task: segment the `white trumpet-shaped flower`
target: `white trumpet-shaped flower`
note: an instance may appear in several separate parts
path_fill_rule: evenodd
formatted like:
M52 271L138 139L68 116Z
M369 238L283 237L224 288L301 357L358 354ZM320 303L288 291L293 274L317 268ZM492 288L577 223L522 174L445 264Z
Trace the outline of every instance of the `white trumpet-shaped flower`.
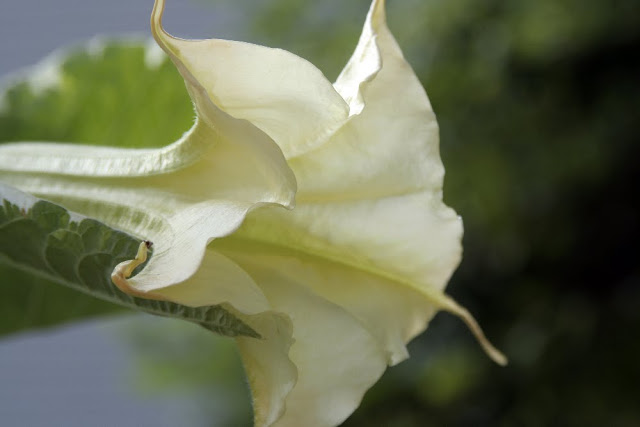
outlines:
M376 382L387 366L407 358L406 343L424 330L438 309L458 315L469 325L491 358L502 364L506 359L490 345L469 313L442 292L461 257L462 222L442 201L443 169L439 155L437 122L425 92L386 25L383 0L374 0L356 50L334 85L311 63L286 51L226 40L183 40L168 35L161 24L165 0L157 0L152 15L152 34L182 75L198 116L195 125L178 141L162 149L122 149L46 143L17 143L0 146L0 180L28 192L57 201L66 207L153 242L156 251L142 271L131 278L131 263L120 264L112 276L119 288L133 295L197 306L225 303L262 336L237 338L253 394L256 425L326 426L339 424L354 411L366 390Z

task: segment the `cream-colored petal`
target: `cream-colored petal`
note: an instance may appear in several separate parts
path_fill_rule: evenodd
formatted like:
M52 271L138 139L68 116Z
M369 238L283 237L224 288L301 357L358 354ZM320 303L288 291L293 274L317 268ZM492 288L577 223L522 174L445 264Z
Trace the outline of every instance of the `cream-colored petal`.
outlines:
M250 315L261 313L271 310L271 306L262 291L248 274L225 256L209 247L196 273L184 282L155 291L154 293L174 302L193 307L227 304L231 306L237 311L243 314Z
M107 150L111 155L104 155L105 150L79 146L74 157L66 145L19 143L0 146L0 180L23 190L61 203L69 208L154 242L154 255L143 271L130 281L131 286L144 293L182 282L195 273L202 259L206 246L211 240L231 233L240 225L247 212L258 204L292 205L296 186L295 179L279 149L268 136L245 120L237 120L221 112L216 118L215 128L201 120L174 146L171 157L175 162L149 162L159 150ZM136 171L147 168L148 175L141 175ZM197 155L192 155L192 146L196 147ZM183 158L190 160L181 165Z
M236 262L251 275L261 288L272 305L275 311L287 314L292 320L294 341L288 356L298 369L297 382L286 398L286 410L273 426L303 426L313 427L338 425L352 413L359 404L364 394L380 377L387 365L387 355L382 346L356 316L340 306L313 292L304 281L308 279L313 281L326 280L322 266L301 262L294 257L289 259L291 264L281 263L277 255L262 256L253 250L251 245L228 244L213 245ZM254 353L246 354L243 350L243 357L259 357ZM285 269L294 266L297 271L291 272Z
M458 263L461 255L460 241L462 232L460 221L453 211L444 207L439 200L432 200L422 193L376 199L320 203L299 203L294 211L288 212L270 208L261 208L250 214L243 225L234 235L252 240L262 241L316 255L405 283L412 283L414 287L442 290Z
M374 0L358 48L336 85L342 94L356 104L359 97L364 103L362 111L354 116L321 147L289 161L298 179L297 207L292 213L266 208L254 211L234 235L240 238L268 243L330 260L389 279L419 292L432 307L451 311L467 322L487 352L500 364L505 358L489 344L471 316L442 292L461 258L462 223L459 217L442 203L443 168L438 151L438 127L428 99L419 81L403 57L385 22L383 1Z
M418 192L429 192L436 198L441 198L442 183L444 171L439 155L438 126L428 98L420 82L403 56L385 21L384 0L375 0L370 9L359 44L354 54L335 84L340 93L347 98L360 97L364 105L361 113L352 117L331 139L318 149L290 162L298 180L299 190L298 201L308 200L313 201L374 198Z
M437 123L424 89L403 56L385 22L384 0L373 0L359 44L353 57L336 83L341 93L358 93L364 103L362 112L355 116L322 147L290 161L299 183L298 200L299 207L293 215L284 215L267 210L256 212L255 224L264 224L263 215L271 219L279 216L287 222L288 236L312 251L320 251L328 256L414 284L416 288L442 290L461 258L462 222L441 200L444 171L439 155ZM370 79L362 82L362 75L372 75ZM381 68L375 71L378 56Z
M284 415L286 408L286 399L298 381L298 369L289 356L293 340L293 326L290 318L284 314L266 312L261 314L247 317L241 317L246 323L261 335L261 339L242 337L236 339L240 351L250 387L253 400L255 427L261 427L271 426Z
M312 251L321 251L335 259L342 259L416 284L420 287L442 290L461 258L462 223L459 217L442 203L443 168L438 149L438 127L427 96L386 26L383 1L375 0L372 5L356 52L336 83L342 94L358 92L365 104L361 113L353 117L322 147L290 161L298 182L298 209L291 215L263 210L256 212L253 224L262 224L280 216L287 224L287 239ZM382 68L376 70L376 60L379 56ZM362 80L363 75L372 76L369 80Z
M152 17L152 31L157 41L171 57L188 84L202 87L211 101L220 109L237 118L246 119L268 134L280 146L286 157L295 156L314 148L343 123L349 113L349 107L320 70L307 61L286 51L240 42L214 39L206 40L183 40L167 34L161 25L165 0L157 0Z
M284 247L244 240L232 235L213 243L214 247L245 265L256 265L279 271L282 278L341 307L358 319L361 323L377 341L384 353L388 364L395 364L407 358L406 343L425 329L428 322L435 313L436 307L419 292L401 283L326 258L288 249Z
M384 8L384 4L380 2L376 3L374 2L371 7L363 28L358 44L352 56L334 84L335 88L350 106L351 115L360 114L364 106L364 101L361 90L364 84L374 78L380 70L382 66L382 61L381 54L378 47L376 37L376 31L373 27L371 18L375 14L385 13L376 9Z

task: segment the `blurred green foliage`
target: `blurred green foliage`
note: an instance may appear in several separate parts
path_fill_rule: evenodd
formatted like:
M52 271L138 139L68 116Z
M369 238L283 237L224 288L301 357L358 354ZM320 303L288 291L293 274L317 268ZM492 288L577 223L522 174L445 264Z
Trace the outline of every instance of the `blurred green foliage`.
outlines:
M251 426L253 415L249 397L249 387L245 378L235 341L208 333L204 329L188 323L147 317L129 323L126 330L122 330L120 334L128 345L135 350L133 377L138 389L142 394L152 397L161 395L169 392L174 395L182 392L195 401L197 412L191 414L200 421L184 420L186 426L201 425L203 419L210 422L206 425L225 426Z
M0 142L25 141L81 142L85 144L144 148L165 146L176 140L189 129L195 117L189 98L174 66L168 60L157 63L141 43L129 42L109 43L105 40L93 42L82 48L73 48L58 52L41 65L36 75L28 77L18 75L15 82L9 81L9 89L4 93L0 113ZM45 81L53 84L31 84L35 81Z

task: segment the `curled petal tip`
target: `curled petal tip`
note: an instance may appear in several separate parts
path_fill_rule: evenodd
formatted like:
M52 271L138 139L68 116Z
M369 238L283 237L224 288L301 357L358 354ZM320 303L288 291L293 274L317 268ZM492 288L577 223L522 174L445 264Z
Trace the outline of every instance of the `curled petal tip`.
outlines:
M448 311L462 319L473 334L487 355L496 363L501 366L505 366L509 363L507 357L492 344L486 337L480 326L468 310L461 306L451 298L443 294L444 298L438 303L442 309Z
M164 12L165 6L165 0L155 0L155 1L151 15L150 23L152 35L158 44L161 48L166 51L167 49L166 43L164 42L163 38L167 36L162 24L162 20Z
M165 5L165 0L155 0L154 5L151 16L151 22L152 28L156 27L162 27L162 19L164 11Z
M385 0L374 0L371 6L370 12L371 16L371 20L377 22L384 22L386 19L386 15L385 8L386 10Z
M508 360L504 354L496 348L491 343L487 338L477 322L469 312L465 308L459 307L463 310L460 312L453 312L457 315L464 321L476 338L479 343L487 355L496 363L501 366L505 366L508 364Z
M166 300L166 298L156 294L148 292L141 292L130 285L128 281L135 269L146 261L149 248L154 244L151 241L145 240L140 243L137 254L134 259L125 261L117 265L111 275L111 279L115 286L121 291L126 294L136 297L159 300Z

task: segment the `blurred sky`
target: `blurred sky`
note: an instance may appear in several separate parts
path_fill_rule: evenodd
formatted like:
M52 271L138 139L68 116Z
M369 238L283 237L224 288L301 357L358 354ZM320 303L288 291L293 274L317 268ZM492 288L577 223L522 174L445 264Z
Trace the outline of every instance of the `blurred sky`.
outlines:
M0 426L50 426L83 427L95 425L98 419L101 425L116 425L120 427L133 427L152 426L157 427L182 425L188 418L190 426L205 425L203 420L198 420L197 400L183 394L144 395L136 391L136 375L133 369L134 353L118 336L126 329L135 325L140 319L141 315L99 321L85 322L44 332L19 334L0 341Z
M96 424L97 419L102 425L163 427L179 425L187 419L189 425L199 425L197 410L188 395L169 395L146 397L135 391L135 375L132 379L133 351L118 334L140 320L141 314L68 326L52 330L16 335L0 340L0 426L47 426L84 427ZM0 77L33 64L58 47L81 42L97 35L125 34L149 37L149 18L153 0L54 0L3 0L0 4ZM193 1L178 0L168 2L165 26L177 35L203 38L215 35L229 36L238 33L238 26L229 18L233 15L220 12L219 8L199 4Z
M151 37L149 29L149 19L154 0L57 0L53 1L35 0L1 0L0 5L0 74L5 74L19 68L33 64L50 52L61 46L83 41L97 35L137 35L143 37ZM167 2L164 24L169 32L182 37L207 38L215 36L226 37L238 36L242 31L238 16L231 10L222 6L201 3L196 0L175 0Z

